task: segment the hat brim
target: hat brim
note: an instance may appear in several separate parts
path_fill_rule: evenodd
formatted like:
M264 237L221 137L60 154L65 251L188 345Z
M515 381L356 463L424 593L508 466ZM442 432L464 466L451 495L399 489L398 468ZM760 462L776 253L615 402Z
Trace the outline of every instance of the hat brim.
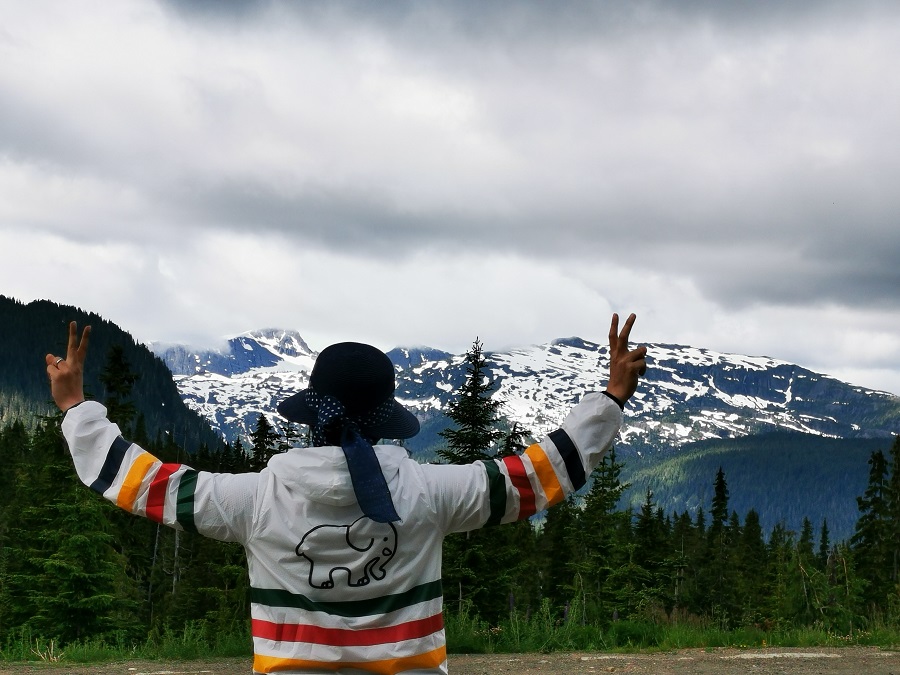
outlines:
M377 438L396 439L404 439L413 437L420 431L420 425L418 419L409 411L393 399L393 410L391 416L383 423L370 427L366 427L362 430ZM282 401L277 407L277 412L290 421L303 424L314 425L317 420L317 413L308 405L306 400L308 389L299 392Z

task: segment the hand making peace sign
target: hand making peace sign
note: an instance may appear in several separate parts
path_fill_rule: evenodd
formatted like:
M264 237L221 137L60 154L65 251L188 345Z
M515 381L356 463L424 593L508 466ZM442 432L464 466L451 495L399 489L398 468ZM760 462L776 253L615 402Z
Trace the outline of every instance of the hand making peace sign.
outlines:
M630 333L636 318L636 314L630 314L620 334L618 328L619 316L613 313L609 334L610 355L609 378L607 392L612 395L623 404L634 394L637 386L638 378L646 373L646 347L641 346L629 351L628 345Z
M76 322L72 321L69 326L68 346L66 356L62 357L51 354L46 355L47 372L51 385L51 394L57 406L64 412L84 400L83 387L83 368L86 356L91 327L86 325L79 342Z

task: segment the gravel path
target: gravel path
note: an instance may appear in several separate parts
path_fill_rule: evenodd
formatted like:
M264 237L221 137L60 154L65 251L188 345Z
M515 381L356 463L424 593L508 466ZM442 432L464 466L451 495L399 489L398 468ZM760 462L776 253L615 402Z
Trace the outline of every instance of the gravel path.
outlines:
M900 652L887 651L876 648L830 648L773 649L750 649L682 650L674 652L629 654L589 653L464 655L450 655L450 675L491 675L509 673L520 675L592 675L602 673L626 673L652 675L803 675L900 675ZM231 658L212 661L163 662L153 661L135 661L84 666L68 664L0 664L0 675L27 674L64 675L251 675L250 658Z

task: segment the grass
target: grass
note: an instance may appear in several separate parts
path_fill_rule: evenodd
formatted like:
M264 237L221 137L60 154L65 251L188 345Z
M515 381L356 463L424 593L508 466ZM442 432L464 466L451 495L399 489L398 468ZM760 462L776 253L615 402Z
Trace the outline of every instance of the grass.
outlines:
M203 621L187 624L183 631L166 631L162 634L153 634L140 644L119 639L76 642L61 646L54 640L35 636L27 629L20 630L9 636L0 649L0 661L6 662L97 663L132 659L149 660L189 660L246 656L252 658L252 644L248 628L245 624L237 625L227 631L212 635Z
M513 653L571 651L668 651L693 648L711 649L718 648L814 647L874 646L886 649L900 649L900 626L880 626L864 630L855 629L846 633L830 631L821 627L810 627L766 629L755 627L745 627L728 630L699 621L667 623L649 620L620 620L605 626L582 623L576 620L563 621L552 617L547 607L527 618L513 612L508 618L492 626L465 611L444 616L449 653Z
M467 611L447 613L444 617L449 653L545 653L565 651L605 651L609 652L670 651L681 649L877 646L886 649L900 649L900 627L880 625L843 634L817 627L778 628L767 630L753 626L728 630L697 620L674 622L647 620L620 620L603 627L574 619L578 612L572 611L568 620L559 619L546 604L528 617L515 612L498 624L489 624ZM93 663L130 660L163 661L252 657L252 644L247 624L241 622L221 632L200 621L190 623L181 631L166 631L136 643L120 639L87 641L64 645L33 635L26 629L14 632L0 648L0 662Z

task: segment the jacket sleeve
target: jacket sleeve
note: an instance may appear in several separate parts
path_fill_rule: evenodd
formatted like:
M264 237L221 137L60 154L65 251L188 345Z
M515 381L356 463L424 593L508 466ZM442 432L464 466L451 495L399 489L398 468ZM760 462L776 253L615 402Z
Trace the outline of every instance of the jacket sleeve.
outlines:
M195 470L183 464L164 463L137 445L123 439L117 426L106 418L106 408L97 402L86 401L66 412L62 427L79 478L87 486L124 510L177 529L192 531L220 540L245 542L252 526L258 474L218 474Z
M612 446L622 422L622 410L608 397L599 393L589 393L570 412L561 427L529 447L521 454L498 459L481 461L467 466L451 466L439 465L424 467L438 513L445 514L445 532L463 531L525 519L561 501L569 494L583 487L587 478Z

